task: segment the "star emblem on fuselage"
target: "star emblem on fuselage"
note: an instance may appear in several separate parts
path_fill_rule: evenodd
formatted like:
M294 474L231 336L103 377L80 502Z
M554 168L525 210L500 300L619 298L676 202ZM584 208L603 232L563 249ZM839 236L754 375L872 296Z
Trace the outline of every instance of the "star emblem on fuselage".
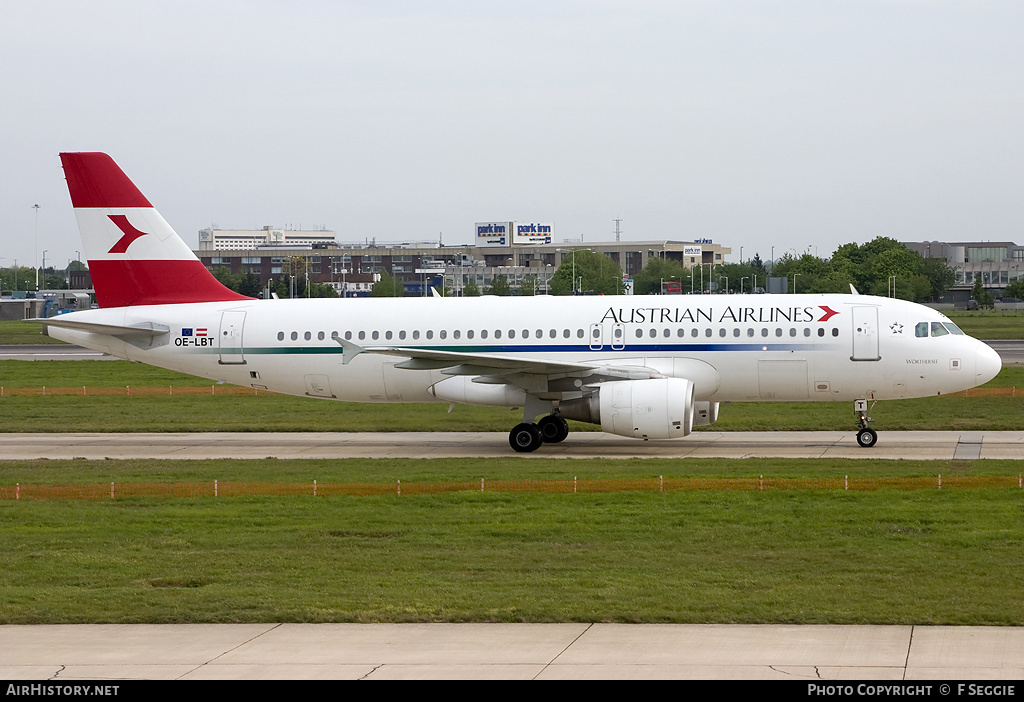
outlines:
M901 334L903 329L903 325L899 322L895 322L889 326L893 334Z

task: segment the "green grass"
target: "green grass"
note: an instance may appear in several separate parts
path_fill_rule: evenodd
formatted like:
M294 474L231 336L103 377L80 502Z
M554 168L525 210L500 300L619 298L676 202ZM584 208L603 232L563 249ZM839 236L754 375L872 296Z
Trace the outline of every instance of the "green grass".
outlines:
M1015 340L1024 338L1024 310L987 310L965 311L960 310L946 313L966 334L979 339L992 340Z
M42 326L37 323L17 320L15 321L0 321L0 345L28 345L51 344L64 344L64 342L42 334Z
M463 493L400 497L332 498L288 497L11 501L0 503L0 623L342 621L547 621L949 624L1024 625L1024 599L1019 581L1024 564L1024 509L1019 489L986 489L853 492L833 490L746 492L611 493L574 495ZM44 461L0 463L0 482L20 479L179 479L185 477L275 479L447 479L486 475L501 479L573 472L587 477L614 474L721 475L782 471L809 476L859 470L895 474L944 472L1015 474L1019 465L1009 461L942 462L744 461L375 461Z

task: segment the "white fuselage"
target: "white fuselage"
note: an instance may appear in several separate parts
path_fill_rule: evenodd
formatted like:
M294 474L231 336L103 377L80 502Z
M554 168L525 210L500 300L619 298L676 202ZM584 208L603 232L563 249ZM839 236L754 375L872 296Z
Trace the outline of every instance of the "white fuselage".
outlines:
M638 296L318 299L218 302L137 306L75 312L61 319L122 326L153 324L167 326L166 334L134 341L95 332L49 327L51 336L127 359L234 384L284 393L358 402L435 402L452 398L431 388L453 376L443 368L403 368L394 348L448 351L480 356L652 368L665 377L686 377L694 382L694 400L718 402L777 401L836 401L907 398L955 392L989 381L1000 369L999 358L987 345L961 333L942 314L921 305L870 295L807 295ZM551 387L537 389L536 396L555 401L572 397L572 386L552 381ZM467 397L469 403L521 405L518 397L493 393ZM372 352L347 358L335 337ZM462 367L458 375L472 379L472 371ZM389 348L391 356L371 351Z

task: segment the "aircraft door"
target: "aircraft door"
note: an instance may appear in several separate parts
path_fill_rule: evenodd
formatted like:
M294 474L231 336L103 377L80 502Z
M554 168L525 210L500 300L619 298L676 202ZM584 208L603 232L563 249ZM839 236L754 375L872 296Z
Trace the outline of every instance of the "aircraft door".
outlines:
M878 315L878 308L874 306L852 306L853 346L851 360L856 361L880 361L879 344Z
M605 346L610 346L614 350L620 350L624 349L625 334L624 326L620 323L596 323L591 325L590 330L590 350L600 350Z
M237 310L226 310L222 314L218 337L219 343L219 364L245 364L244 351L242 342L243 334L243 329L246 312Z

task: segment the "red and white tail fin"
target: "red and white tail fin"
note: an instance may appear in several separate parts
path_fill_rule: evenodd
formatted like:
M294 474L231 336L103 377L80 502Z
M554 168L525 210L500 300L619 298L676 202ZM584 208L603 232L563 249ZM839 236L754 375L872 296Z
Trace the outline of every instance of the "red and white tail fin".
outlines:
M102 307L242 300L252 299L230 290L217 281L139 190L108 155L101 153L62 153L61 158L84 247L98 303Z

